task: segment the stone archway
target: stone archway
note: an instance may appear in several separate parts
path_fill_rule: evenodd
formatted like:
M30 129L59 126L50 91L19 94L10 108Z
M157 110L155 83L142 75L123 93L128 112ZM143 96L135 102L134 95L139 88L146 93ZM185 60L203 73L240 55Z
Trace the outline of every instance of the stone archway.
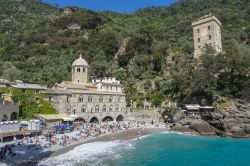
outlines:
M90 123L99 123L99 121L97 117L93 117L90 119Z
M113 117L109 116L105 116L107 117L104 117L102 121L104 122L107 121L113 121L114 120Z
M116 119L117 122L125 120L124 119L122 115L118 115Z
M86 120L84 118L80 117L77 118L73 121L76 122L86 122Z
M11 114L10 121L18 120L17 119L17 114L18 113L14 112Z
M3 115L2 121L5 122L3 121L8 121L9 120L7 115Z

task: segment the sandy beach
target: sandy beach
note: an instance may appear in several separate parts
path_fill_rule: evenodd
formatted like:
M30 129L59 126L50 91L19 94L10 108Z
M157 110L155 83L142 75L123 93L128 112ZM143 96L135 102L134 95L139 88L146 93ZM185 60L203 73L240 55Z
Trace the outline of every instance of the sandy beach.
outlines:
M117 140L129 140L134 139L138 137L138 132L140 132L140 137L151 134L158 133L170 130L167 128L133 128L135 129L131 129L129 133L129 136L127 136L126 131L120 131L116 133L113 134L101 135L97 137L88 138L84 140L65 146L57 147L59 148L54 148L53 151L48 151L41 153L31 155L31 157L27 159L27 158L18 161L14 163L8 162L1 162L0 166L1 165L18 165L22 166L33 165L37 165L40 161L45 160L50 157L53 157L61 154L66 153L71 150L80 145L83 144L94 142L99 142Z

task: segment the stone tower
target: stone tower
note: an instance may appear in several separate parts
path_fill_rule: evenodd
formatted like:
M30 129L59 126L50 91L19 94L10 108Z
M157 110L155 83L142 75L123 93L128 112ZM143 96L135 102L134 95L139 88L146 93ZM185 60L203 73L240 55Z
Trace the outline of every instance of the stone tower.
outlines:
M87 62L82 57L82 55L80 55L80 56L77 60L76 59L72 65L72 81L73 83L82 84L87 84L88 82L88 69L89 67Z
M205 45L209 45L218 53L222 52L221 30L221 23L214 15L210 14L208 15L206 15L193 22L192 23L193 30L194 46L194 58L198 58L204 53L205 49L204 50Z

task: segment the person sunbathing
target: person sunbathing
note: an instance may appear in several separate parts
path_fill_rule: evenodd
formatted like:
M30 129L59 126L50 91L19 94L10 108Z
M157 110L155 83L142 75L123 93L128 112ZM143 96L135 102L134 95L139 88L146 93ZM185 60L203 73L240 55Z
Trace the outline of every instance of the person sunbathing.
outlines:
M72 136L72 140L76 142L79 141L77 138L73 137Z
M81 134L80 137L80 139L84 140L85 138L83 134Z
M48 144L45 144L44 147L44 149L49 147Z
M39 138L36 138L36 139L35 143L38 144L40 144L40 142Z
M56 144L57 144L55 140L53 140L55 139L51 140L51 144L55 145Z

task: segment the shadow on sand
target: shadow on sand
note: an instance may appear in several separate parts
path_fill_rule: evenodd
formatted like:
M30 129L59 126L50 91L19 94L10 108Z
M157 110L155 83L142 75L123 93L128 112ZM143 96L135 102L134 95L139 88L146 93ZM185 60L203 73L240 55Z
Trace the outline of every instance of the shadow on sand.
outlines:
M7 154L6 155L5 159L0 161L0 165L17 166L26 166L37 165L39 161L40 161L45 158L50 156L53 152L52 151L48 151L44 152L42 149L44 148L40 145L31 144L28 144L24 145L10 145L13 149L14 156L11 156Z

